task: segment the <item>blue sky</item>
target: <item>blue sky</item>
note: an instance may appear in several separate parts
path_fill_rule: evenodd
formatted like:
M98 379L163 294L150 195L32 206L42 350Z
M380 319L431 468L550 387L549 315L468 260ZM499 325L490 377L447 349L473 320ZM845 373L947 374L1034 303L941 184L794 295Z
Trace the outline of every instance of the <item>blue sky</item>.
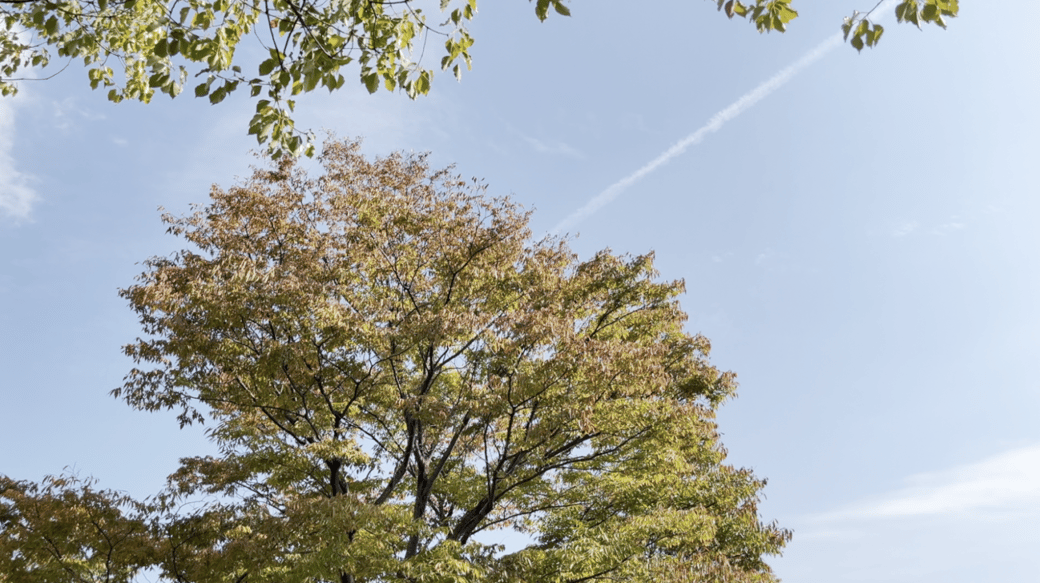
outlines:
M1040 5L1032 0L966 1L947 31L896 26L889 15L882 45L861 55L845 45L828 51L700 140L617 191L609 191L828 40L857 2L797 3L802 15L785 34L760 35L745 23L727 20L708 2L665 0L652 4L575 0L572 18L538 23L528 2L485 2L474 26L475 69L458 84L446 73L435 78L432 94L415 102L396 94L367 95L360 86L300 100L300 125L364 138L367 153L420 150L534 209L533 228L546 234L608 190L610 201L565 226L578 253L655 251L662 278L685 278L689 329L712 338L714 362L740 375L740 398L725 405L719 419L731 460L769 479L762 515L795 530L795 539L772 564L784 581L804 583L869 581L958 583L1029 579L1040 538L1040 302L1040 48L1032 23L1040 21ZM181 247L161 228L156 207L180 213L205 200L211 183L227 186L248 173L254 141L244 133L252 105L238 96L216 107L192 98L114 105L88 89L84 72L73 67L52 81L24 83L19 98L0 102L0 412L0 473L34 480L69 466L141 497L157 490L180 456L210 451L200 430L178 431L172 416L137 413L106 395L130 368L119 347L139 335L136 319L115 291L132 283L143 259Z

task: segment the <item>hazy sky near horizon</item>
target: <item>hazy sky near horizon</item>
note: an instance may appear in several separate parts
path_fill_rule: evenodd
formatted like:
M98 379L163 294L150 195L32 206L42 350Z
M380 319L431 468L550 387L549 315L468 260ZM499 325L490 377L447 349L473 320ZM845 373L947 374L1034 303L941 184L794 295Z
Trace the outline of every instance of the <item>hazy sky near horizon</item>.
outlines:
M458 84L445 72L435 78L431 95L413 102L398 94L368 95L359 85L299 100L299 125L364 138L365 152L430 151L433 162L486 180L493 195L509 194L530 209L535 233L570 232L577 253L654 251L662 278L685 279L689 329L712 339L714 363L739 375L741 396L723 407L719 420L731 461L769 479L762 515L796 531L784 555L770 562L787 582L968 583L1019 580L1034 571L1040 513L1040 84L1039 2L966 0L947 31L898 26L889 15L880 47L860 53L845 45L827 45L858 2L795 3L802 13L786 34L759 35L746 23L728 20L707 1L668 0L634 8L631 2L573 0L571 17L538 22L528 1L485 1L475 24L474 68ZM35 480L68 467L141 497L159 489L179 457L212 451L199 428L179 431L171 415L138 413L107 396L131 366L119 348L141 333L132 312L117 295L142 269L138 262L183 246L163 231L157 206L179 214L206 200L211 184L227 187L249 172L255 141L244 133L253 105L238 95L215 107L189 97L114 105L89 90L83 70L74 65L52 81L23 83L20 97L0 102L0 360L5 374L0 383L0 474Z

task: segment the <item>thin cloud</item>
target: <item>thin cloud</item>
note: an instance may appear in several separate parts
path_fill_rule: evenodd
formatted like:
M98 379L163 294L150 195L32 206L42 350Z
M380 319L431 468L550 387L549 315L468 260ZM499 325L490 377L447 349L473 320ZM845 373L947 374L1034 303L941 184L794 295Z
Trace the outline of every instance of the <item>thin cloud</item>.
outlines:
M932 231L932 234L943 235L963 229L967 225L955 220L935 227Z
M906 236L918 229L919 225L918 221L904 221L892 230L892 236L897 238Z
M968 225L954 217L950 221L933 227L927 227L922 231L922 225L917 220L908 220L897 223L890 231L890 235L894 238L900 238L905 237L919 231L933 235L937 235L941 236L965 229Z
M34 177L19 170L13 155L15 148L15 111L25 98L23 89L23 93L13 98L4 98L0 103L0 214L19 220L24 220L30 217L34 205L39 199L38 193L31 187Z
M772 259L776 254L771 248L767 248L762 252L757 255L754 261L755 265L761 265Z
M628 114L621 118L620 124L623 129L645 133L651 133L651 129L647 125L642 114Z
M574 226L617 198L623 191L636 182L685 152L690 147L701 143L707 136L720 130L725 124L770 95L789 81L802 70L811 65L842 43L842 35L838 33L826 39L799 59L750 91L716 114L703 126L674 144L669 149L634 172L611 185L590 200L583 206L556 225L550 233L557 234ZM885 0L873 10L878 14L873 20L877 21L885 16L887 10L894 4L895 0Z
M536 152L554 155L562 155L579 159L585 159L585 155L578 150L568 144L561 142L546 143L538 139L523 135L523 138Z
M559 233L577 224L615 199L631 185L683 153L689 148L702 142L707 136L720 130L726 123L752 107L784 85L803 69L817 61L843 42L840 33L828 38L795 62L782 70L716 114L703 126L674 144L660 155L629 175L614 183L554 227L551 232Z
M89 121L96 121L105 119L105 115L90 110L79 105L78 99L72 97L68 97L60 101L55 101L52 103L53 111L53 123L54 127L60 130L67 130L74 126L77 119L83 119Z
M1019 513L1029 509L1036 510L1040 504L1040 444L1008 451L977 462L942 471L917 474L908 478L906 486L872 501L864 501L833 513L817 516L817 522L886 519L943 515L982 515L990 513L1012 512Z

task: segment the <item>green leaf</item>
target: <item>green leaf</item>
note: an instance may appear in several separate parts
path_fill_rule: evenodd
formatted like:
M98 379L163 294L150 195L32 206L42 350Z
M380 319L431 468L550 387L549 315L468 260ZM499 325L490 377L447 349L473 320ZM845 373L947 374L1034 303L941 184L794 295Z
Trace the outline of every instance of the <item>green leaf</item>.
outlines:
M563 4L562 0L553 0L554 10L559 14L565 16L571 16L570 10Z
M882 35L885 29L879 24L875 24L872 29L870 33L868 33L867 44L872 47L876 46Z
M786 2L778 2L778 4L776 12L778 17L785 25L798 16L798 12L790 8L790 5Z
M550 0L536 0L535 12L537 17L541 21L545 21L548 15L548 11L550 3Z
M274 69L277 64L277 60L270 58L260 63L258 70L260 76L265 76L271 73Z
M369 93L374 93L378 90L379 80L379 75L374 72L362 75L362 80Z
M857 27L855 34L856 37L861 37L866 34L869 30L870 24L866 19L860 21L859 25Z
M194 91L196 97L201 97L206 96L209 92L209 88L210 86L208 82L206 83L202 83L197 86Z
M209 97L211 104L215 104L219 103L225 99L228 93L227 87L223 86L217 89L210 94Z
M152 51L157 57L164 58L169 55L168 50L167 38L162 38L154 45Z
M938 8L934 3L934 1L928 1L925 5L921 12L922 18L927 22L934 21L939 16L939 12Z
M919 6L916 0L905 0L896 7L897 22L909 22L919 27L920 29L919 14Z
M420 94L426 94L429 92L431 84L431 74L427 71L423 71L420 75L417 81L417 89Z

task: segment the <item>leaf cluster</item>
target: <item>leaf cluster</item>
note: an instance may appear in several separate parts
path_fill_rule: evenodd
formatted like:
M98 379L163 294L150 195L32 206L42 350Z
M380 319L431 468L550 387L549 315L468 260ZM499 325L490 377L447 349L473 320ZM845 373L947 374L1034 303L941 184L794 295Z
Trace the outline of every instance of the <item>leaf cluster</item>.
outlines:
M798 16L798 12L791 8L791 0L716 0L718 9L725 12L728 17L740 16L755 24L759 32L767 32L774 31L785 32L787 24ZM944 28L946 24L944 17L955 17L959 10L958 0L902 0L895 8L898 23L909 22L921 28L922 23L933 23ZM842 27L843 36L858 52L865 47L875 47L884 32L884 27L869 20L870 15L883 3L879 1L874 8L864 14L854 10L853 16L845 18Z
M48 477L39 484L16 480L0 475L0 581L7 583L47 583L86 582L131 583L141 569L155 562L156 551L151 534L146 505L117 492L95 489L94 481L67 474L59 477Z
M476 14L476 0L441 0L440 9L448 18L442 22L429 22L423 10L407 0L115 0L0 0L0 91L4 96L16 93L14 78L24 67L46 67L55 56L71 62L82 59L92 88L108 88L108 98L115 102L131 99L148 103L157 92L175 98L191 83L194 95L218 104L237 90L247 88L251 97L266 96L258 101L248 130L261 144L269 143L272 155L312 153L311 136L295 129L291 115L295 96L321 88L333 91L345 85L344 67L357 66L361 82L373 93L381 86L389 90L400 88L413 98L429 91L433 73L422 61L430 35L443 40L441 68L461 77L462 65L470 67L472 39L465 26ZM252 36L262 54L253 73L242 70L236 53L247 36ZM255 60L255 49L247 59Z
M898 23L911 23L921 29L923 23L933 23L945 29L946 25L945 17L956 17L959 10L959 0L903 0L894 8ZM869 17L880 4L870 11L862 14L857 11L850 17L846 17L842 26L843 38L860 52L864 47L875 47L884 32L882 25L871 22Z
M423 62L431 37L441 44L439 66L461 80L462 67L471 68L474 39L466 28L477 13L477 0L439 0L440 15L434 21L412 0L0 0L0 96L12 95L17 91L16 76L26 67L46 68L55 55L69 63L82 58L91 88L108 88L108 99L150 101L157 92L176 98L190 84L194 95L218 104L240 89L257 101L248 129L272 156L314 154L313 134L296 129L293 117L297 96L323 88L332 93L346 84L345 68L356 67L359 81L371 92L400 89L412 98L429 93L435 70ZM798 14L790 0L714 0L728 17L741 16L762 32L783 31ZM929 22L946 27L946 18L958 15L958 0L904 0L896 7L897 20L918 25ZM873 10L844 19L843 35L858 50L876 45L884 29L868 20ZM532 0L537 18L544 21L551 12L568 17L571 11L564 0ZM255 62L255 72L243 69L242 62ZM240 46L251 35L256 44Z
M756 0L745 2L738 0L717 0L718 10L724 10L728 17L739 16L747 19L754 24L759 32L769 32L774 30L785 33L787 24L799 15L791 6L791 0Z

